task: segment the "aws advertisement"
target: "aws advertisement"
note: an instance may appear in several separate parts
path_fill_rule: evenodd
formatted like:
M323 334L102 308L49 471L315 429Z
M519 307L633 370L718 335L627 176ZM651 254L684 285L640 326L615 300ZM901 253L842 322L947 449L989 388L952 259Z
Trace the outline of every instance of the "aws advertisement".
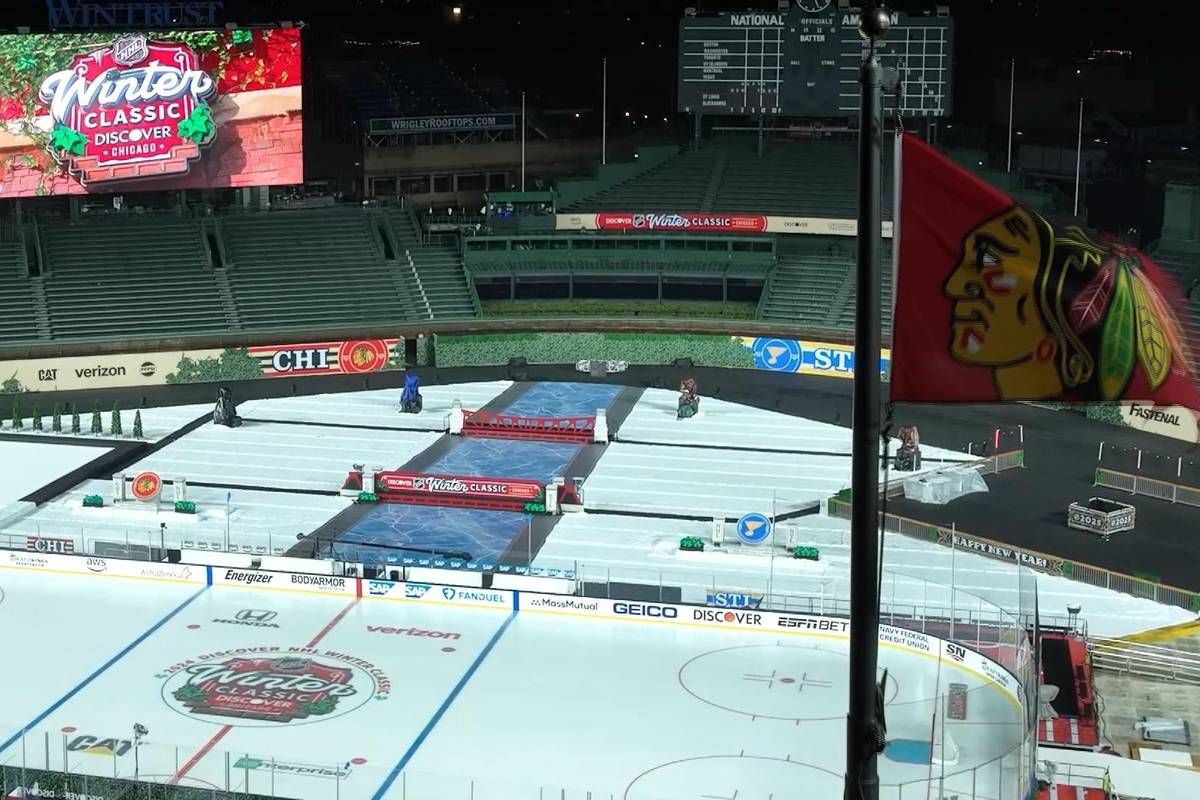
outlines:
M300 30L280 29L167 32L32 34L0 36L0 198L193 188L218 188L303 183Z

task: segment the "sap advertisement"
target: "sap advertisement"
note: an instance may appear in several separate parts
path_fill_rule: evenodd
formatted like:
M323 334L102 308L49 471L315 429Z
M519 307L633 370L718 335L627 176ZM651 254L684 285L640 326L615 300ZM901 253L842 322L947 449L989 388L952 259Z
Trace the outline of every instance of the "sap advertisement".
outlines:
M300 31L296 29L214 31L0 35L0 198L174 189L239 187L303 183Z
M854 346L838 344L789 339L740 337L741 344L750 350L756 368L770 371L834 377L854 378ZM881 350L880 371L885 380L889 372L891 357L890 350Z

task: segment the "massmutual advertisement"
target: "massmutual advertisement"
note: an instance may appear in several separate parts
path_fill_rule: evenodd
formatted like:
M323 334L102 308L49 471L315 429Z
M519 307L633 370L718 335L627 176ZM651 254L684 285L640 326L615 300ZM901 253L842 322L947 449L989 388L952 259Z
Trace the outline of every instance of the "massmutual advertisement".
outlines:
M0 198L145 190L236 187L302 183L301 48L299 29L215 31L0 35Z
M755 368L778 372L848 378L854 378L854 350L852 345L774 338L762 338L740 337L739 341L752 352ZM890 368L891 356L889 349L881 351L881 375L886 379Z

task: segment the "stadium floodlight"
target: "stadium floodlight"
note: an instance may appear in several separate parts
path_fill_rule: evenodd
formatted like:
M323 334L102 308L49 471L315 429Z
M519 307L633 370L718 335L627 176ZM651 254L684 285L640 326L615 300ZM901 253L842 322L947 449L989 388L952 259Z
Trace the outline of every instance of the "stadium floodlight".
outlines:
M457 5L452 7L451 12L454 17L460 17L462 14L462 7Z

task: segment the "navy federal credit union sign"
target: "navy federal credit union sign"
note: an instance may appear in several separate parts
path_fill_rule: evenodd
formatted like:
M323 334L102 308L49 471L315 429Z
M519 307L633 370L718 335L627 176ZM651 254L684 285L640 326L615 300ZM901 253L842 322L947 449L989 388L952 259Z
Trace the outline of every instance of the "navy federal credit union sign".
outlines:
M88 2L84 0L45 0L49 27L59 29L118 29L125 30L184 27L215 27L220 21L224 5L223 0L179 0L172 2L149 0L121 0L106 2Z
M740 342L751 351L756 368L778 372L850 378L854 377L854 346L848 345L789 339L740 337ZM881 374L886 377L890 367L890 350L881 350Z

